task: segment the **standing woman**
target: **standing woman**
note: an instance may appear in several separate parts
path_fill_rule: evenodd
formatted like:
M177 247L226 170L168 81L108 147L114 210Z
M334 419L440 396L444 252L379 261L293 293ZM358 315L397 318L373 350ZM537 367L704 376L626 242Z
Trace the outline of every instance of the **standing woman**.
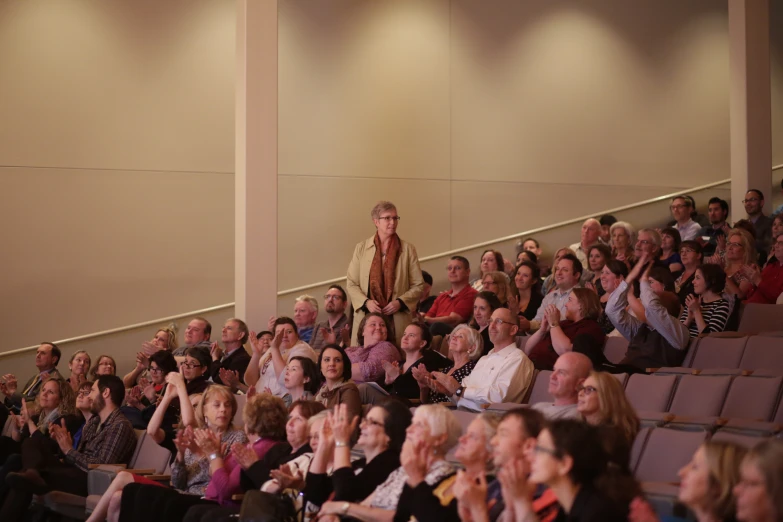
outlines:
M420 296L424 289L424 283L416 250L413 245L400 239L396 232L400 218L393 203L381 200L370 212L377 231L373 237L357 244L347 272L347 290L354 308L354 326L351 345L358 346L358 326L366 313L380 313L389 317L392 330L388 337L395 340L398 347L406 326L412 322L412 313L416 308Z

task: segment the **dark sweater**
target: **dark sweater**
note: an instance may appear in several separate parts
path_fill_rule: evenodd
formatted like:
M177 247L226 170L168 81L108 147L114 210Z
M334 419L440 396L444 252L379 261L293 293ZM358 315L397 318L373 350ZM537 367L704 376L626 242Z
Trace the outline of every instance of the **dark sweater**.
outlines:
M334 493L333 500L337 501L360 502L366 498L381 484L385 481L392 472L400 466L399 454L391 450L387 450L377 455L368 465L363 457L351 463L351 468L345 467L334 470L331 477L324 473L308 473L304 493L308 501L316 505L321 505ZM357 474L355 470L361 470Z

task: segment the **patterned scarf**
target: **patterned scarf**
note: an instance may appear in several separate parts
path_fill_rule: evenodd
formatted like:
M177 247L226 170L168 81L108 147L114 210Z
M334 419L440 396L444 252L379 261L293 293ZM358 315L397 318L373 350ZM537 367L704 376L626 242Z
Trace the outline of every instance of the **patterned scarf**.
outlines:
M376 248L376 252L371 265L369 277L369 298L376 301L382 309L391 302L395 283L395 275L396 267L401 251L401 242L397 234L393 235L389 243L389 247L386 253L385 260L382 254L382 248L381 241L377 232L374 238L374 244Z

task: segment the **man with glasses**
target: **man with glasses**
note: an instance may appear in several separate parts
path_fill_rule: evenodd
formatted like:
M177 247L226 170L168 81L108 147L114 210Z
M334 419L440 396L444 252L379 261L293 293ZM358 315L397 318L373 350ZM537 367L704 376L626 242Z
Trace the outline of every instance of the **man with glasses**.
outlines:
M464 378L460 386L451 398L452 402L456 402L459 408L474 411L482 411L482 406L493 403L514 402L519 403L525 395L532 382L534 367L533 363L522 350L516 346L515 337L518 331L518 317L508 309L500 308L493 312L489 325L489 335L494 347L488 354L480 358L470 375Z
M670 208L672 216L676 222L674 226L680 234L681 240L693 240L699 237L701 226L693 220L691 214L693 210L691 200L683 196L678 196L672 200Z
M555 363L548 384L548 392L554 399L554 403L536 403L532 407L542 413L548 421L565 418L581 419L581 415L577 410L578 390L589 375L593 368L591 360L584 354L575 352L566 352L558 357Z
M344 289L339 285L333 284L328 289L324 296L324 309L327 315L327 320L315 324L312 339L309 344L318 354L325 345L333 343L342 343L347 347L350 340L350 327L348 318L345 313L347 306L347 295Z
M459 324L467 322L472 315L474 301L477 291L469 284L470 276L470 269L468 260L461 256L453 256L447 264L447 276L451 287L450 291L443 292L438 296L426 315L422 316L421 320L429 326L432 335L447 335Z
M756 250L759 252L769 252L772 244L771 230L773 219L763 214L763 207L765 202L763 193L757 189L751 189L746 192L743 202L749 221L755 226L756 240Z

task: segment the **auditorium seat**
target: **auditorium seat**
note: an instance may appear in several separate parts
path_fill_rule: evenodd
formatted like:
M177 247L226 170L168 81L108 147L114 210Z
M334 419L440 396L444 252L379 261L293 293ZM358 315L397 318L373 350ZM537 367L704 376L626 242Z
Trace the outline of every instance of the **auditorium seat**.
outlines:
M719 430L712 436L711 440L715 441L730 442L749 448L754 446L766 438L762 436L752 436L752 435L736 433L728 430Z
M554 402L554 398L549 394L548 389L549 381L552 371L546 370L541 370L536 376L527 403L532 405L541 402Z
M629 401L637 412L666 412L673 394L677 378L677 376L671 375L654 375L634 374L630 376L626 385L626 395Z
M692 361L689 367L702 369L707 368L741 368L739 366L748 338L744 336L714 336L710 335L703 338L699 341L698 348Z
M678 474L679 469L689 462L693 454L699 446L706 438L708 434L704 431L689 431L657 427L652 429L644 447L636 471L636 478L642 482L666 482L673 483L679 481Z
M780 330L783 323L783 305L769 304L749 303L745 305L738 329L739 333L755 333Z
M668 411L679 416L718 416L725 400L731 381L731 376L710 376L706 377L690 375L686 375L681 377Z
M616 364L623 360L627 351L629 341L622 337L611 336L606 338L604 349L604 354L607 360L615 364Z
M624 388L628 381L629 375L626 373L621 373L619 374L612 374L612 376L616 378Z
M720 414L722 418L772 421L775 411L775 406L778 404L783 377L777 377L771 378L742 376L734 378Z
M771 337L759 335L749 338L742 357L738 367L748 370L754 370L761 369L767 374L783 375L783 339L776 337Z
M631 471L635 471L648 438L652 428L648 427L641 427L635 439L631 450L630 467Z
M524 350L528 340L529 340L530 336L524 335L520 335L522 336L516 336L515 341L516 344L519 349Z

